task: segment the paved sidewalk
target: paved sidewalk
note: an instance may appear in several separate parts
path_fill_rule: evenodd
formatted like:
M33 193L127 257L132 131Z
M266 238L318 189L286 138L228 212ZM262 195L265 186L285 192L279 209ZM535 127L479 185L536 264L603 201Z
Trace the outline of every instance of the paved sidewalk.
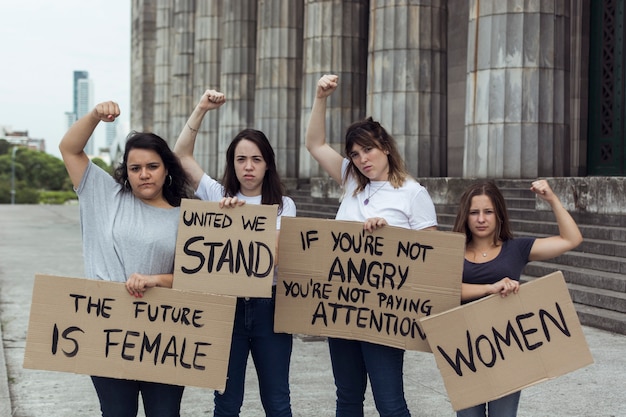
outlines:
M50 371L39 371L22 368L33 282L35 273L82 277L82 250L77 206L62 206L0 205L0 363L0 417L39 417L100 416L97 398L88 376ZM595 361L593 365L561 377L523 390L518 417L562 416L587 416L611 417L626 416L626 402L624 396L626 385L626 337L591 328L584 327L584 331ZM294 341L291 372L292 405L294 416L319 417L334 415L334 387L326 341L306 341L296 337ZM432 354L407 351L405 358L405 374L406 396L413 416L454 416ZM182 417L212 415L212 391L188 386L183 397ZM263 417L254 368L250 360L242 417ZM366 416L377 416L370 393L367 393Z

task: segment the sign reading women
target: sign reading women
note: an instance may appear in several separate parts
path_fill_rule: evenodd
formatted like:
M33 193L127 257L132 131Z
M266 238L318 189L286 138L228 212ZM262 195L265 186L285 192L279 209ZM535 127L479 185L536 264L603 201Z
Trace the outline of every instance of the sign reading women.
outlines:
M490 401L532 385L572 371L594 362L586 342L562 273L559 271L522 285L518 293L503 298L498 295L492 295L446 312L421 319L421 324L428 334L428 339L454 409L459 410Z

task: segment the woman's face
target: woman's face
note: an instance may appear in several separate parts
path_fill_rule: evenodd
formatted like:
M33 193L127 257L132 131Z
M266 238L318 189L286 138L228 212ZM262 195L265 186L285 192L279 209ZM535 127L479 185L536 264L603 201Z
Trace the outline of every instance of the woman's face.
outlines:
M129 151L127 159L127 169L128 181L135 196L145 202L152 205L159 204L164 201L163 194L163 187L168 173L159 154L152 150L135 148Z
M348 156L361 173L372 181L388 181L389 167L388 153L376 147L365 146L365 147L355 143L352 147L351 151Z
M243 195L248 196L259 196L262 192L262 186L265 174L267 170L267 164L263 157L259 148L254 142L243 138L235 147L234 158L234 166L236 175L240 185L240 190Z
M481 195L472 197L467 221L469 229L473 236L481 238L494 236L493 235L496 231L498 221L493 203L487 195Z

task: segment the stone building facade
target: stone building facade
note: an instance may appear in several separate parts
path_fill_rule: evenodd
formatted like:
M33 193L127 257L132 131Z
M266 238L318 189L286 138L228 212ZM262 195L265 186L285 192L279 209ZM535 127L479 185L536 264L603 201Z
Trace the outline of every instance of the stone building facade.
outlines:
M209 87L226 93L227 103L217 111L208 114L202 126L196 150L196 158L211 176L221 175L225 149L238 131L249 126L264 131L274 146L282 178L325 181L325 175L304 149L304 134L318 78L327 72L340 75L340 87L328 102L327 135L330 144L340 150L345 129L354 120L372 115L393 134L412 174L420 178L432 177L487 178L586 177L592 175L624 176L623 36L624 0L330 0L132 0L132 129L154 131L173 143L202 92Z

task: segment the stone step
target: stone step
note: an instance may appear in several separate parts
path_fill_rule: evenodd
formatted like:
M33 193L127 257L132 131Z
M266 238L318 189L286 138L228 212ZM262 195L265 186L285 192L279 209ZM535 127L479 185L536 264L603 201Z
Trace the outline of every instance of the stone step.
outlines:
M588 225L582 223L577 224L585 240L614 242L622 246L618 252L622 257L626 250L626 227ZM514 235L528 235L540 237L558 234L558 226L554 220L550 221L544 221L537 219L529 218L523 220L518 218L510 218L510 224ZM449 230L454 223L456 216L445 212L438 212L437 215L439 224Z
M624 311L626 302L626 298L625 294L614 291L600 290L593 288L575 284L567 283L568 289L581 324L617 333L626 335L626 312ZM522 282L527 282L535 278L524 274L521 279Z
M601 308L585 305L578 304L574 303L581 324L592 327L624 335L626 335L626 314Z
M573 284L612 291L626 293L626 276L617 273L603 272L591 269L578 268L565 265L546 262L530 262L524 270L524 275L528 276L539 277L544 276L559 270L563 272L566 281Z
M624 313L626 313L626 294L621 292L607 290L589 287L568 283L568 287L573 301L576 303L604 309Z
M600 308L626 314L626 293L602 289L584 285L574 284L568 280L565 272L562 271L567 284L567 288L574 303ZM539 277L536 277L524 274L520 280L523 282L529 282Z

